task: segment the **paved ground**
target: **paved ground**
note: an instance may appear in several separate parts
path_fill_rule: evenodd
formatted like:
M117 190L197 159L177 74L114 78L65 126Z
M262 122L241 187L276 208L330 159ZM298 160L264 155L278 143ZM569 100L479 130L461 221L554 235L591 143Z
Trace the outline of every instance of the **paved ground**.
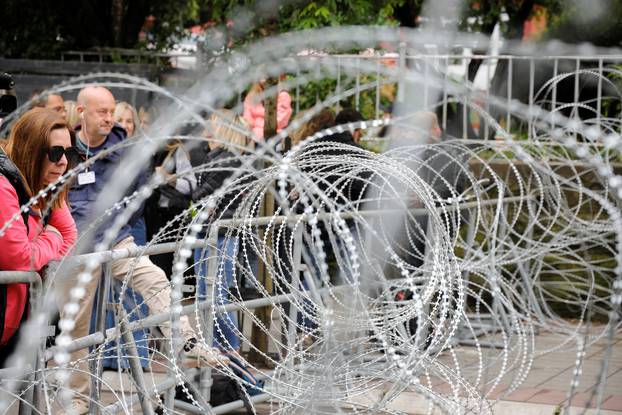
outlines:
M568 396L577 358L577 347L576 342L563 343L567 336L541 331L535 338L534 346L537 354L526 377L517 388L510 387L521 367L516 367L503 377L495 388L490 388L495 374L499 373L500 362L491 365L481 374L480 387L476 388L478 392L486 396L492 407L493 412L498 415L549 415L562 414L607 415L622 414L622 332L617 333L609 349L607 339L600 339L585 350L585 357L574 393ZM389 405L389 409L410 414L427 414L428 403L420 394L405 390ZM455 347L455 354L459 360L465 377L473 382L476 378L475 372L478 355L474 347ZM606 353L610 353L606 379L606 385L602 392L600 412L595 409L599 398L597 385ZM449 385L437 379L433 384L434 391L451 396L451 389ZM484 359L499 360L499 350L483 348ZM373 403L379 399L379 393L367 395L358 399L359 403ZM440 359L452 367L455 358L444 352ZM260 413L268 413L269 406L259 405ZM593 332L601 332L603 327L595 327Z
M496 362L500 350L482 349L484 358L494 362L481 375L477 392L486 395L496 415L553 415L557 414L612 415L622 415L622 332L617 333L609 350L605 339L600 339L586 349L585 360L575 394L569 399L568 395L577 357L577 351L575 342L566 344L562 342L562 336L547 332L540 332L535 339L535 349L538 354L527 376L518 387L510 391L512 382L521 367L514 367L492 390L491 383L502 361ZM135 392L127 375L114 372L106 372L104 377L105 391L102 395L102 403L109 403L128 393ZM410 414L422 414L427 413L428 404L422 395L410 390L404 390L389 404L389 409ZM476 375L472 364L477 361L478 355L474 347L460 346L455 349L455 354L459 359L464 376L473 383ZM606 379L606 386L602 392L600 412L595 409L598 395L593 393L597 388L605 353L610 353ZM147 384L152 387L166 380L166 374L155 371L146 375ZM433 391L451 396L451 388L438 379L433 379ZM359 403L373 403L379 399L379 393L360 396L356 399ZM270 413L270 404L257 404L258 413L264 414ZM444 352L439 358L451 366L455 359L448 353ZM134 413L140 413L139 406L134 406ZM544 353L554 348L554 352ZM18 413L13 409L9 413Z

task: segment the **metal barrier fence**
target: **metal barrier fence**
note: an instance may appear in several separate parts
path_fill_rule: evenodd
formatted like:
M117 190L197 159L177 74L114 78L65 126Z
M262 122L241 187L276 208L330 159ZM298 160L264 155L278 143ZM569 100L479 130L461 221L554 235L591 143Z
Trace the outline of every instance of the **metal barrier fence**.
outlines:
M394 66L400 74L409 69L421 75L421 83L414 88L421 96L418 109L436 111L442 128L455 137L488 139L495 138L489 123L477 118L476 106L493 115L508 132L518 136L533 137L533 119L523 120L513 117L511 101L518 100L529 106L543 106L551 112L562 111L574 112L585 111L588 106L593 106L593 122L597 127L601 126L602 114L610 99L622 99L614 84L616 76L611 76L611 71L620 70L622 55L556 55L542 56L530 55L442 54L420 53L407 50L402 45L394 53L363 55L315 55L297 56L291 61L295 68L290 74L300 80L305 60L330 62L331 72L319 76L319 64L317 78L330 81L328 86L315 86L316 96L313 102L303 99L303 89L310 89L308 84L293 83L292 91L295 114L330 96L338 96L348 89L354 89L349 102L356 110L364 110L366 117L382 118L392 105L402 103L405 95L412 92L398 76L387 76L385 68ZM147 59L172 62L175 67L183 58L197 63L201 58L195 54L180 55L117 49L113 50L64 52L61 60L74 58L80 61L109 61L113 56L124 61ZM468 85L464 92L452 95L446 87L432 86L436 83ZM494 96L505 101L504 107L491 107L490 98ZM333 109L339 111L342 103L336 102ZM393 86L393 91L383 91L384 86ZM243 101L243 92L238 98L238 104Z
M172 390L176 387L175 375L152 388L146 388L143 371L140 366L132 331L141 328L154 327L171 319L171 312L151 316L135 322L128 322L124 312L120 318L121 330L113 328L104 331L103 320L99 319L96 333L73 340L66 350L70 352L98 345L122 337L128 348L128 359L130 363L130 374L139 390L150 396L131 395L122 400L103 408L103 413L111 414L119 412L139 402L144 414L155 413L149 398L156 391L163 392ZM207 341L211 342L213 329L212 314L245 309L252 309L272 304L289 302L299 294L289 293L217 306L214 298L198 303L184 306L175 318L198 311L202 312L207 323ZM166 243L145 247L107 251L70 257L65 260L64 270L78 267L95 258L103 264L120 259L174 251L178 245L174 243ZM195 242L191 247L216 247L219 227L253 224L259 226L306 221L310 219L309 215L297 215L262 217L251 219L221 219L212 225L207 239ZM6 284L19 282L32 284L32 305L31 318L36 318L42 291L41 278L37 272L0 271L0 283ZM437 211L454 212L485 207L497 208L515 203L523 203L534 196L520 196L494 200L455 203L437 207ZM195 390L199 392L204 402L209 402L212 370L210 366L185 372L188 379L199 378ZM30 387L20 404L20 415L42 410L37 383L41 375L40 370L34 370L35 387ZM345 219L360 217L373 218L405 211L391 210L375 211L363 210L354 212L321 213L313 216L320 220L338 217ZM295 256L293 265L294 275L293 284L299 284L299 273L304 271L302 248L302 227L298 227L295 236ZM164 402L169 409L178 408L194 413L203 413L198 407L174 399L174 395L166 394ZM52 359L57 346L44 350L42 340L38 355L33 362L36 369ZM290 320L286 334L288 345L292 345L296 331L295 322L298 309L290 307ZM218 415L243 407L242 400L211 408ZM101 372L97 372L93 378L90 399L97 399L101 393ZM213 254L208 261L207 277L208 285L217 272L217 259ZM104 272L100 282L100 288L109 287L111 277L108 267L104 266ZM5 369L0 372L0 379L15 379L18 369ZM476 231L473 221L468 221L467 242L472 242ZM98 309L101 315L107 291L99 290ZM251 398L254 404L270 399L269 392ZM408 210L411 215L429 215L429 210L422 208ZM466 345L473 344L473 339L463 338L455 341ZM21 371L30 377L33 373L28 366ZM493 343L479 342L481 346L497 347ZM328 288L319 288L317 294L325 293ZM482 326L481 330L495 330L487 326ZM92 407L92 411L99 414L99 409ZM527 284L527 275L523 275ZM206 292L211 292L209 285Z
M608 99L622 100L620 93L612 85L615 76L610 77L611 71L620 71L622 55L608 55L586 56L579 55L557 56L532 56L465 54L417 54L401 49L395 53L380 55L309 55L296 58L320 61L330 59L336 73L334 90L325 90L325 96L337 96L349 88L354 88L353 102L355 109L361 110L364 94L373 104L373 117L380 118L384 115L382 101L399 104L410 91L399 79L386 76L383 67L395 66L400 74L409 69L420 74L423 79L416 92L421 94L420 110L437 111L442 128L458 138L494 138L489 125L482 120L473 120L476 114L471 108L478 105L488 113L492 113L508 132L532 138L533 119L527 120L526 125L513 117L511 104L514 99L530 106L542 106L553 113L559 110L573 110L575 117L583 104L593 107L594 124L600 127L602 112ZM446 87L433 86L439 82L443 84L466 84L465 94L461 96L450 96ZM489 99L492 95L503 99L506 104L501 108L491 108ZM383 96L381 89L384 84L396 84L394 96ZM300 111L301 85L295 84L296 112ZM457 111L451 105L463 103ZM295 74L297 79L301 75L300 67ZM340 103L335 103L335 111L340 110ZM317 102L326 97L318 94ZM478 121L484 125L472 127ZM561 89L558 81L563 81Z

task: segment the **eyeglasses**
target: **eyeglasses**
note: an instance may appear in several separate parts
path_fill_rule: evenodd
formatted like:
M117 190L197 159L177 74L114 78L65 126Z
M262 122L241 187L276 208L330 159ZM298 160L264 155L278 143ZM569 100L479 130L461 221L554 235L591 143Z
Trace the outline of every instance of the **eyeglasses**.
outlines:
M73 165L78 164L81 160L80 155L76 147L71 146L66 148L62 146L51 146L47 148L46 152L49 162L56 163L60 161L63 155L67 155L66 156L68 163Z

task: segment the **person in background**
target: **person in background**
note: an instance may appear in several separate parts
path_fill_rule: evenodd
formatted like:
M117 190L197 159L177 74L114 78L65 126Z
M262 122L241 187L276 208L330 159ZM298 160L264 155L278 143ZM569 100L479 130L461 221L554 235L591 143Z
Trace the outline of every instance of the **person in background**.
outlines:
M435 198L441 199L451 196L452 184L457 184L455 189L459 188L460 173L459 165L447 152L448 148L436 146L441 140L443 133L438 122L436 114L429 111L418 111L401 118L399 123L394 124L389 127L387 137L391 143L391 148L408 147L420 148L415 152L409 153L408 158L403 160L404 164L426 183L435 194ZM424 214L411 214L404 217L404 222L395 235L395 250L402 259L414 269L420 268L424 264L426 245L426 238L428 223L428 213ZM423 208L424 204L416 194L403 188L405 185L396 181L392 185L403 198L396 203L382 206L388 209Z
M291 147L297 146L315 134L334 126L335 122L335 116L334 111L329 108L324 108L299 126L296 130L291 133ZM305 297L302 301L302 312L297 312L297 321L300 328L305 334L310 336L317 328L316 314L313 303ZM290 260L288 241L291 239L291 231L288 227L283 229L283 237L278 239L278 244L276 248L279 257L281 261L276 263L276 267L285 270L285 275L291 275L296 271ZM305 206L296 202L300 195L291 185L289 196L290 200L295 203L294 211L299 214L303 214ZM313 270L312 274L314 279L316 280L315 284L319 284L321 280L319 276L319 265L313 254L313 251L309 251L311 263L307 265ZM308 290L309 285L303 272L299 274L301 289ZM287 294L289 292L281 287L277 286L274 291L278 294ZM290 304L286 302L283 306L285 314L289 316ZM297 118L302 119L312 110L308 110L303 113L298 113ZM303 167L303 170L309 172L314 169ZM304 249L310 249L308 245L304 242ZM313 145L313 141L308 141L304 144ZM305 146L299 150L305 153ZM324 229L320 224L320 229Z
M312 136L316 133L331 127L334 126L335 120L335 114L330 108L324 108L295 130L291 133L292 145L293 146L297 145Z
M335 198L338 203L357 203L363 196L366 180L369 178L367 173L361 175L357 174L343 183L342 179L343 171L343 166L333 165L322 169L325 176L326 183L320 183L320 189L330 183L331 185L324 189ZM362 149L358 142L361 136L360 128L352 131L337 132L320 138L314 142L327 144L334 143L344 145L339 147L333 147L322 152L333 157L352 156L358 155ZM362 121L364 119L359 112L350 108L344 108L334 119L334 125L342 125L350 123ZM331 188L336 181L340 181L339 190ZM337 175L330 174L331 170L340 171Z
M135 134L140 127L139 117L134 107L125 101L121 101L116 104L114 116L116 122L120 124L126 131L128 139L129 138L135 135Z
M255 141L259 142L264 140L265 110L261 95L263 95L265 81L261 81L252 85L251 89L245 98L244 103L243 117L250 126ZM292 114L291 97L287 91L280 88L280 83L277 98L277 133L284 129L288 124Z
M197 175L197 185L192 197L193 201L199 204L222 187L224 183L242 164L241 160L246 150L251 148L252 144L248 133L244 135L243 131L250 131L244 119L230 110L222 109L217 111L211 116L204 134L211 151L206 154L201 165L212 167ZM232 235L226 235L226 228L221 228L218 235L217 246L218 271L216 284L217 288L215 302L221 306L230 302L228 298L232 289L235 285L235 268L238 246L238 238ZM215 345L225 350L239 350L240 344L237 316L235 312L217 315L214 331ZM206 286L207 264L211 249L207 247L194 249L195 271L199 277L198 286L198 299L206 300ZM232 218L242 196L233 189L224 194L212 215L222 219ZM198 237L203 238L208 237L205 231Z
M58 112L40 108L34 108L22 115L13 126L5 150L0 149L0 223L5 224L17 214L18 217L0 238L0 270L39 271L50 261L62 259L73 245L77 236L76 226L67 204L67 187L38 201L27 213L21 212L20 207L28 202L31 197L50 184L56 182L79 157L73 143L72 133L65 120ZM4 367L4 360L10 357L17 343L20 324L28 316L28 284L0 284L1 296L7 300L0 311L0 367Z
M368 169L361 169L359 165L349 160L365 156L365 151L357 142L362 133L355 128L352 132L348 131L336 132L317 139L302 152L313 154L319 153L333 161L319 167L310 167L307 171L322 178L317 183L319 189L337 204L342 206L346 210L355 210L359 208L364 198L371 174ZM339 238L333 244L328 235L328 230L320 226L327 258L334 258L340 266L338 272L332 275L336 283L341 283L352 276L349 260L349 255L343 242ZM320 117L322 113L326 113L326 122L321 125L322 129L354 122L362 121L362 115L353 109L344 109L333 118L335 124L331 125L328 122L328 114L333 114L332 110L325 108L315 117ZM359 244L360 240L354 219L346 219L345 221L355 242Z
M67 124L73 128L79 124L79 117L78 113L76 109L77 104L75 101L71 100L66 100L64 104L65 109L67 116L66 114Z
M347 128L347 124L359 122L364 121L363 117L357 110L350 108L345 108L339 112L335 118L335 125L345 125ZM349 130L347 132L341 133L341 137L345 139L342 143L358 146L360 147L360 140L362 136L362 132L360 128L354 128L350 129L348 126Z
M123 149L115 146L125 140L125 130L114 123L115 99L111 92L103 86L88 86L81 90L77 99L81 125L77 130L77 148L84 160L95 158L90 167L91 174L87 177L78 178L69 191L69 204L79 232L89 232L94 244L103 242L106 231L117 218L118 213L108 216L93 229L91 225L96 219L93 210L102 193L113 180L120 180L113 175L124 154ZM127 280L129 286L143 296L151 314L168 313L171 307L171 286L163 270L154 265L146 255L136 258L117 259L110 263L112 276L116 279ZM68 334L74 339L88 334L95 293L102 271L100 266L93 271L91 279L86 283L79 284L78 280L80 273L68 276L57 284L57 300L61 306L69 300L72 289L77 286L83 286L85 293L79 300L79 308L73 319L75 324ZM62 410L72 409L74 413L83 414L88 412L88 399L90 387L90 374L86 357L88 350L82 349L71 353L72 370L67 386L75 392L69 407ZM219 351L205 345L193 328L187 316L183 315L179 320L180 350L175 350L191 358L197 358L208 364L223 362ZM116 238L111 241L111 249L136 249L129 223L124 223L116 234ZM166 338L171 338L172 334L169 321L160 324L159 328ZM69 311L61 307L61 319L66 318Z
M150 112L144 107L141 106L139 109L138 114L140 129L144 131L144 130L148 128L152 121Z
M107 299L112 303L122 303L130 322L143 318L148 317L148 309L141 295L128 286L122 297L123 284L120 280L113 279ZM118 348L116 341L108 341L105 347L102 368L116 370L120 368L129 368L129 363L127 359L122 357L128 354L123 348ZM134 135L137 118L134 108L126 102L120 102L116 104L114 116L116 122L126 130L128 139ZM137 353L140 358L140 364L145 368L149 368L149 351L148 347L149 337L149 329L139 329L132 332L135 340ZM145 220L143 214L135 217L131 230L131 234L134 238L134 242L138 245L143 246L147 244ZM114 311L106 309L105 322L105 330L116 326ZM93 312L91 320L91 331L96 331L96 314Z
M137 131L139 123L138 122L138 116L133 106L126 102L122 101L116 104L114 115L115 122L125 129L127 138L132 138ZM143 215L139 215L132 225L131 233L134 238L134 241L137 245L142 246L146 245L147 240L145 220Z
M58 113L65 119L67 115L64 104L64 100L62 96L58 94L46 94L42 95L38 94L32 98L38 98L33 105L33 107L39 107L49 109Z
M167 146L164 153L159 153L156 162L155 172L164 178L164 184L155 189L150 201L154 203L147 206L147 213L148 219L147 224L149 237L152 238L158 234L162 228L166 227L166 236L161 235L157 238L157 243L171 242L178 241L185 229L184 225L189 217L178 216L190 207L192 193L196 186L196 178L192 171L192 165L190 159L190 153L187 147L192 143L185 143L180 140L171 140ZM151 260L166 272L171 274L174 258L174 252L151 255Z
M439 124L437 115L433 112L429 111L419 111L414 114L411 120L405 119L409 124L413 125L417 132L418 138L424 142L424 143L431 144L440 142L443 134L442 130Z

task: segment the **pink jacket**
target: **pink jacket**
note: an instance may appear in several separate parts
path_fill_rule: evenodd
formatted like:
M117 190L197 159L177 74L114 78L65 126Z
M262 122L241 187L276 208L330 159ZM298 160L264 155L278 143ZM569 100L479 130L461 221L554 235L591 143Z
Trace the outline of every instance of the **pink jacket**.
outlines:
M77 231L75 223L66 204L60 209L52 210L48 223L61 233L62 238L52 231L41 228L41 218L30 215L28 219L29 228L27 229L21 216L17 193L5 176L0 175L0 228L15 215L19 215L0 238L0 270L33 271L40 271L49 261L62 258L76 241ZM10 338L19 326L28 296L28 284L9 284L7 290L6 317L3 339L0 339L0 345L6 339Z
M244 108L243 117L249 124L253 132L255 141L263 141L264 136L265 114L265 109L262 102L254 103L253 101L252 94L247 94L247 95L244 101ZM282 89L277 96L277 132L279 132L287 126L292 114L291 98L288 92Z

